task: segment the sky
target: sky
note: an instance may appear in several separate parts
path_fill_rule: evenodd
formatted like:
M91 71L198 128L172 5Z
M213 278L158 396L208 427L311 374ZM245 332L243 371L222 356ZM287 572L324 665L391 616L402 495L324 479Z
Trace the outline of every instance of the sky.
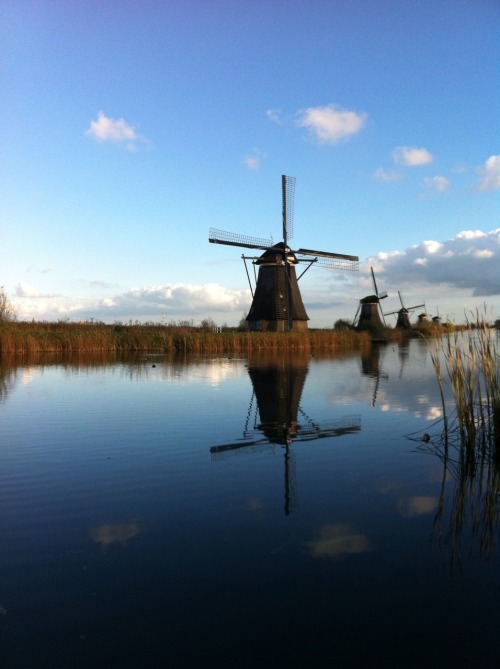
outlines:
M424 304L426 312L457 323L484 307L493 319L500 318L500 7L498 0L296 0L116 1L3 0L0 6L0 281L21 320L131 322L168 322L213 320L217 325L237 325L250 308L251 292L240 248L208 243L209 227L281 242L281 174L296 177L293 246L360 256L359 272L313 267L298 281L312 327L331 327L338 318L354 319L360 298L373 293L371 266L380 292L389 293L381 303L386 314L400 307Z

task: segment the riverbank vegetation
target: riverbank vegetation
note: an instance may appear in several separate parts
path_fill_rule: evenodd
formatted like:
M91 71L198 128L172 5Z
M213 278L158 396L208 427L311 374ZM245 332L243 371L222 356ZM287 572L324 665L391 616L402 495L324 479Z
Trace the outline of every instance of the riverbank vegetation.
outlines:
M380 332L365 331L361 332L340 322L330 329L310 329L303 332L250 332L242 328L219 327L210 319L203 321L198 326L188 321L168 324L134 322L109 324L93 321L63 322L0 320L0 355L21 355L37 353L130 352L235 354L256 351L290 350L311 351L348 351L370 346L373 341L399 342L409 337L419 335L432 338L453 331L447 327L427 327L409 331L387 328Z
M480 437L483 444L492 437L500 449L500 357L498 349L499 338L496 330L490 327L487 319L477 311L475 320L470 322L467 330L457 330L439 338L429 340L431 357L441 392L446 431L450 432L450 425L447 419L444 386L444 373L448 379L454 402L456 429L462 442L467 446L473 448Z
M417 450L437 456L443 464L442 480L433 533L441 545L449 549L452 568L460 567L465 545L463 540L464 530L469 526L473 529L468 539L467 551L471 553L474 543L482 556L490 557L497 541L500 512L498 499L500 488L500 386L499 321L492 329L486 317L478 312L466 330L456 331L445 336L428 340L432 360L441 393L443 416L424 435L417 438L419 442ZM446 508L452 509L445 524ZM452 404L445 401L451 391ZM448 485L453 479L454 485Z
M91 322L35 322L10 321L0 323L0 355L19 355L44 352L72 353L94 351L135 352L155 352L160 353L175 352L200 354L205 353L215 354L242 353L258 350L298 350L305 351L326 350L339 351L354 350L371 344L369 333L331 330L311 330L304 332L279 333L273 332L240 332L235 329L215 327L211 324L198 326L183 324L110 324Z

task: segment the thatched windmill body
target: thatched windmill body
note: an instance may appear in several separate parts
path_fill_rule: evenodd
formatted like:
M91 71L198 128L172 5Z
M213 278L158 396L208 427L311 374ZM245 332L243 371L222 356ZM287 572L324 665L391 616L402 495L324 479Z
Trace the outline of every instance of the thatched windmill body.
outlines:
M359 330L374 329L380 329L385 327L385 319L380 304L380 300L384 299L389 295L384 291L379 293L373 269L371 266L371 272L374 289L374 294L366 296L360 300L356 314L354 318L354 324Z
M246 319L251 330L272 331L306 330L309 318L304 306L297 282L314 263L336 269L357 270L359 258L355 256L301 248L292 251L287 242L293 237L293 211L295 184L295 178L282 175L282 217L283 241L276 244L269 240L235 234L211 228L209 234L209 242L246 248L264 250L263 254L257 257L242 255L253 299L252 304ZM254 267L255 291L252 286L246 262L251 260ZM306 263L305 268L297 278L296 268L299 263Z

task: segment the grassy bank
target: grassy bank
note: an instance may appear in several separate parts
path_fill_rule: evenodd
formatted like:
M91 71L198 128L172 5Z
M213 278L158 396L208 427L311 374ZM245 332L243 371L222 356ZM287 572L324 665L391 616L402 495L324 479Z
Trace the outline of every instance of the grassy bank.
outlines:
M341 351L354 350L370 344L370 336L366 333L348 332L332 330L313 330L302 333L259 333L239 332L230 330L221 332L205 331L196 328L156 325L111 325L100 323L70 323L9 322L0 324L0 355L21 355L33 353L77 353L95 351L124 352L150 352L165 353L170 352L224 354L268 350L298 350L303 351L336 350Z

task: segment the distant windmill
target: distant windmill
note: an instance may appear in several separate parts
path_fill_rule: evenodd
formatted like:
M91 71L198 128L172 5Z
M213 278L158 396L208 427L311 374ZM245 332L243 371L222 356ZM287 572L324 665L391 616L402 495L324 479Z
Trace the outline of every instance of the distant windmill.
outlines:
M385 319L380 304L380 300L384 299L389 295L384 291L379 293L373 269L374 268L370 267L374 289L374 294L365 297L360 300L357 311L354 318L354 325L361 330L365 329L382 328L385 326Z
M390 312L385 313L385 316L392 315L397 315L396 328L409 330L413 328L412 327L410 321L410 314L416 309L421 307L425 307L425 303L416 305L407 308L404 304L402 296L399 290L398 293L401 305L401 309ZM420 315L419 317L419 323L420 321Z
M209 234L209 242L247 248L264 250L263 254L259 257L242 255L253 299L247 318L251 330L287 331L307 330L308 317L302 299L298 285L298 281L309 268L316 262L325 267L348 270L357 270L359 258L355 256L300 248L295 251L288 246L288 242L293 236L293 214L295 178L282 175L282 217L283 241L276 244L269 240L245 236L211 228ZM253 290L246 263L250 259L255 267L259 268L255 291ZM302 262L308 264L298 278L296 275L296 265Z
M432 318L432 324L436 326L440 326L441 324L441 317L439 313L439 308L437 308L437 315L433 317Z
M426 326L430 324L430 320L428 314L424 311L418 315L418 326ZM425 305L420 305L424 306L425 309Z

